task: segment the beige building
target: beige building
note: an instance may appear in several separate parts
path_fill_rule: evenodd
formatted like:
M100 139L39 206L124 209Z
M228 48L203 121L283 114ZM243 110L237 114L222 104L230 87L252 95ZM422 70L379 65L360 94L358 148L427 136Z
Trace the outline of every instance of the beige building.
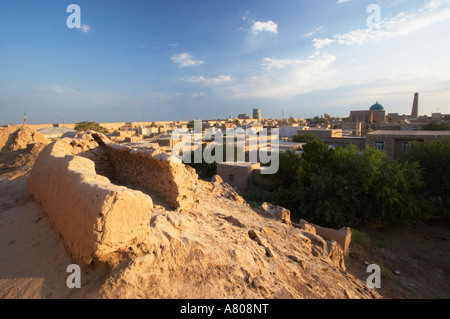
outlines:
M435 140L442 138L450 138L450 131L386 131L377 131L366 134L366 145L367 145L378 150L386 152L387 156L392 159L398 159L401 155L405 151L415 142L425 142Z
M55 139L67 137L73 138L78 132L73 129L64 127L46 127L48 128L44 128L37 130L41 133L47 138L50 139Z
M253 174L255 170L260 169L260 163L237 162L233 162L229 163L226 162L222 163L217 163L217 173L224 181L232 186L243 190L247 189L253 180Z
M351 111L350 116L350 121L354 123L359 122L368 124L372 124L376 123L378 124L385 123L385 119L386 115L384 107L380 104L379 105L378 101L373 105L371 106L369 110L355 111Z
M380 129L380 126L386 123L386 113L384 107L377 102L371 106L369 110L352 111L350 112L349 121L348 125L343 126L343 129L350 129L354 130L354 136L365 136L368 132Z
M364 150L365 148L365 138L360 136L343 136L341 137L333 137L327 138L324 142L328 144L330 147L334 148L339 147L344 148L348 146L349 145L356 145L360 150Z
M302 129L304 128L299 128L297 132L298 135L303 135L309 133L315 136L321 141L325 141L330 138L338 138L342 137L342 129L324 129L310 128L306 130Z

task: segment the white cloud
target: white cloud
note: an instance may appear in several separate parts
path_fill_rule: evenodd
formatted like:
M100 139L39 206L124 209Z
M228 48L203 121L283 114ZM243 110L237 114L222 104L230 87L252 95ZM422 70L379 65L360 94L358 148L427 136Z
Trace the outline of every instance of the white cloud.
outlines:
M181 78L183 81L191 83L198 83L206 85L218 85L226 83L228 83L232 80L231 76L227 75L219 75L218 77L214 78L206 78L202 76L193 76L185 78Z
M436 8L441 6L443 3L443 1L441 0L431 0L424 8L424 10L431 10L436 9Z
M79 32L86 33L84 34L91 32L91 30L92 30L90 25L84 24L83 24L79 30L81 31Z
M338 4L352 1L350 0L338 0L337 3Z
M316 52L315 54L304 59L279 59L272 57L267 57L261 60L260 69L257 73L240 78L231 77L230 75L222 75L212 78L201 76L194 76L181 78L181 80L189 83L206 85L213 88L216 96L220 96L225 98L242 99L275 99L286 100L311 91L328 89L337 87L343 83L337 78L340 74L331 66L336 58L332 55L325 53ZM203 95L194 94L190 97L198 97Z
M261 32L278 33L278 24L274 22L271 20L270 20L266 22L262 22L258 21L254 22L251 28L252 33L257 34Z
M314 35L320 31L326 26L323 25L321 26L320 26L316 28L315 28L310 32L302 35L302 37L309 37Z
M203 92L198 92L200 93L191 93L187 95L191 97L193 98L196 98L201 97L207 95Z
M413 13L401 12L394 17L382 20L379 28L368 28L352 30L344 34L337 34L330 38L316 39L318 38L313 39L314 46L318 49L323 48L331 44L344 44L348 45L361 44L370 42L413 33L433 24L450 18L450 8L435 10L443 4L441 0L431 0L426 6Z
M61 94L59 95L66 94L76 94L80 93L76 91L67 86L63 87L56 85L42 85L35 90L38 92L42 93Z
M321 49L335 42L334 40L328 38L322 39L315 39L317 38L313 39L314 46L318 49Z
M173 55L171 58L172 62L182 68L185 67L189 67L198 66L205 63L203 60L194 60L192 55L188 53L180 53L182 54Z
M239 83L228 88L234 93L234 97L239 98L265 98L288 99L311 91L337 87L340 83L337 80L338 72L331 67L336 58L332 55L326 53L315 55L304 60L296 59L287 59L265 58L261 62L262 70L260 74L248 77Z
M389 8L397 6L397 5L406 1L408 0L380 0L378 4L379 4L380 7L385 8Z

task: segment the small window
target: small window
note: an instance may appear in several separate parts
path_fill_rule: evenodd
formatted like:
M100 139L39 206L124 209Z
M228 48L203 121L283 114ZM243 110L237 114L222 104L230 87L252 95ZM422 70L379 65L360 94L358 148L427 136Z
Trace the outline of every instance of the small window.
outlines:
M229 175L229 178L232 183L234 180L234 175Z
M383 141L375 141L374 146L374 148L380 151L384 151L385 149L385 142Z
M414 143L410 141L407 141L403 142L402 150L405 151L407 151L413 144Z

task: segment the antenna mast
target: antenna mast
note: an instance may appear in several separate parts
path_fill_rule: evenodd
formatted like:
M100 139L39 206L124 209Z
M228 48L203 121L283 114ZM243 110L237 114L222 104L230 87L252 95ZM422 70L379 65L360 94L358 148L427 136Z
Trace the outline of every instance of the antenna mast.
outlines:
M140 123L140 119L139 106L139 99L137 99L137 109L138 121L138 125Z

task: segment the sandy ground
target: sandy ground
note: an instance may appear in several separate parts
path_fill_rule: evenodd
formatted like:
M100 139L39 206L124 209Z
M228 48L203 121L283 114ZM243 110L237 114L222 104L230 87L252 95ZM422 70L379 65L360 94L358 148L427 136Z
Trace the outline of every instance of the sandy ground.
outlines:
M70 273L66 272L67 266L73 263L66 249L62 240L51 227L39 208L28 194L26 183L28 176L10 180L0 180L0 298L28 299L53 298L83 298L76 289L67 288L66 281ZM96 277L103 276L102 272L94 273L85 268L82 278L85 292L97 283Z
M61 289L61 295L54 295L54 288L65 285L65 278L64 269L71 263L70 258L66 252L62 241L55 233L46 221L37 206L27 194L26 185L27 178L20 178L13 181L1 181L0 186L0 200L1 204L0 223L0 248L2 252L0 264L0 284L1 298L34 298L67 297L69 292Z

